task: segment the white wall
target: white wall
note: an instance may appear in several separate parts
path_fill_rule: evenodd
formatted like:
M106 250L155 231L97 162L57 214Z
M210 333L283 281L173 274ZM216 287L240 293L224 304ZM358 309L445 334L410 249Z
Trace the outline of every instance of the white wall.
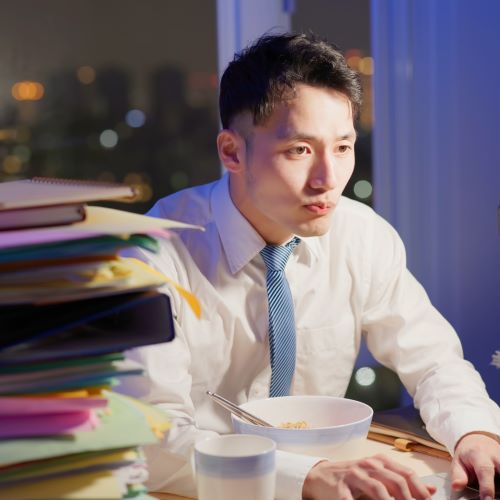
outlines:
M234 54L240 51L263 34L272 31L278 31L282 32L290 30L291 22L290 14L293 8L293 1L287 0L217 0L217 16L218 50L219 57L218 62L219 76L221 76L226 66L233 58Z

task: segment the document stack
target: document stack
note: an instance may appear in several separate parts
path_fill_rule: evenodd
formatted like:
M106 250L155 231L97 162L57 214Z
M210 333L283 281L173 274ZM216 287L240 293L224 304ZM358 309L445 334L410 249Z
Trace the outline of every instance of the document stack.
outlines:
M131 187L39 179L0 183L0 264L0 499L94 499L149 498L143 485L148 473L139 447L157 441L168 431L168 419L163 413L134 399L111 391L122 378L142 374L142 367L124 357L124 351L131 348L170 341L175 336L169 298L156 290L170 280L139 260L118 256L122 250L138 247L153 252L158 248L158 238L170 237L169 229L186 225L102 207L86 206L88 201L126 197L132 199L134 194ZM198 306L195 297L182 290L195 310Z
M407 451L416 452L448 460L451 460L451 456L444 445L434 440L428 433L417 409L411 405L405 407L386 410L381 410L374 413L368 436L369 439L387 443L402 451Z

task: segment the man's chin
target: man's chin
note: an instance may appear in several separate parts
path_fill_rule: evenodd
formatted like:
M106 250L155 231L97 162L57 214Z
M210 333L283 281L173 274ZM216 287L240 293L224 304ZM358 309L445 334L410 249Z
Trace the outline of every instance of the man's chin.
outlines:
M312 224L302 225L297 228L296 235L300 237L308 237L321 236L325 234L329 231L331 226L329 217L328 220L324 220L319 223Z

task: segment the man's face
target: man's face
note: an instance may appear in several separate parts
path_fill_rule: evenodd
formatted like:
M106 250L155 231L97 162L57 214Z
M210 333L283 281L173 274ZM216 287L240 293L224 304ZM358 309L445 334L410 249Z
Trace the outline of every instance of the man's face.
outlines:
M260 234L266 242L278 244L288 240L294 234L301 236L311 236L322 235L328 231L332 214L347 183L352 174L354 166L354 145L356 136L350 103L345 96L332 90L300 84L291 99L277 106L271 117L262 125L255 126L247 124L247 141L240 151L238 169L230 169L230 191L233 201L240 211Z

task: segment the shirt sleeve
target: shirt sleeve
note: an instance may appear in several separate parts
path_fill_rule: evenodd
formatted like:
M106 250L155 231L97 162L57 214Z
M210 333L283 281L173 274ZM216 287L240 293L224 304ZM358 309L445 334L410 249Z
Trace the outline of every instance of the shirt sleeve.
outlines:
M397 373L419 409L428 431L433 437L444 444L452 454L458 440L466 433L477 430L500 434L500 411L498 405L489 398L482 379L470 362L464 360L461 344L455 330L432 305L423 288L406 268L406 258L403 244L396 232L390 225L380 218L373 226L369 285L363 315L363 328L369 349L377 360Z
M276 456L277 473L276 482L276 489L275 498L278 500L302 500L302 492L305 479L308 473L314 465L321 461L327 459L318 457L296 454L278 450Z

